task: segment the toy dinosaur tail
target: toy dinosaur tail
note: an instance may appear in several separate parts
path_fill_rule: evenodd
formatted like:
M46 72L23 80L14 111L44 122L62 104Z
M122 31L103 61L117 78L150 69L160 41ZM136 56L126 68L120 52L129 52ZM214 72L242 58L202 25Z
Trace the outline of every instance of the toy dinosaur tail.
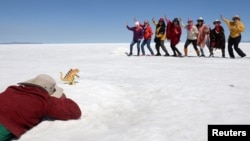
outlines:
M65 81L63 77L63 73L61 71L60 73L60 77L61 81Z

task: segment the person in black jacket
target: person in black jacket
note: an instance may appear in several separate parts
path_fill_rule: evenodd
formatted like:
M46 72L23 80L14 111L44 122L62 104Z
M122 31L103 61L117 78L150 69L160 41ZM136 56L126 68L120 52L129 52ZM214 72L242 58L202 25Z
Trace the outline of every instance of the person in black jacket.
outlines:
M166 25L163 18L160 18L158 22L158 24L154 19L154 18L152 19L155 26L156 26L155 37L154 42L155 40L156 46L155 45L157 53L155 56L161 56L160 51L160 46L165 53L165 56L169 56L169 54L164 44L166 37L165 33L166 29Z
M210 57L213 57L214 56L213 51L215 49L221 49L222 53L222 57L225 58L225 45L226 41L225 38L224 29L221 25L221 22L217 19L212 23L214 24L214 28L211 30L210 31Z

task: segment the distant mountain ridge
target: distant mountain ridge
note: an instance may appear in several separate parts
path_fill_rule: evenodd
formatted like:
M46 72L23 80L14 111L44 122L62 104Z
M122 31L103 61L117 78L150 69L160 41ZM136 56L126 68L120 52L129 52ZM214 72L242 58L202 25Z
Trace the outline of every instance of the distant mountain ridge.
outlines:
M5 43L0 43L1 44L44 44L41 42L3 42Z

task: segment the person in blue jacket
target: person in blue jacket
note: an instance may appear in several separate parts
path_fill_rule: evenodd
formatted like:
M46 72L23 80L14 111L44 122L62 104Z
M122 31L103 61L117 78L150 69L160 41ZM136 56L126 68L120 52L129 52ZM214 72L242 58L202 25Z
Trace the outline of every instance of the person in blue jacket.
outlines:
M126 24L127 29L133 31L133 39L131 43L130 44L130 51L128 55L130 56L133 55L133 47L136 43L137 45L137 56L141 55L140 54L140 43L143 37L143 29L141 27L139 22L135 22L135 26L133 27L129 27L128 25L128 21Z

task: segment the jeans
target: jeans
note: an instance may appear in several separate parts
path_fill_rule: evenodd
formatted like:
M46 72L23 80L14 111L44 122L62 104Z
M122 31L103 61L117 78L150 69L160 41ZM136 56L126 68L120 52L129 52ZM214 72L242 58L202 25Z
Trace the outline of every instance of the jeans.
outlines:
M151 54L152 55L154 55L153 49L152 51L150 44L151 43L151 39L144 39L141 45L142 54L145 55L145 52L144 47L146 43L147 45L147 47Z
M130 45L130 53L128 54L132 55L133 53L133 47L136 43L137 45L137 54L139 57L140 53L140 40L137 41L133 40Z

